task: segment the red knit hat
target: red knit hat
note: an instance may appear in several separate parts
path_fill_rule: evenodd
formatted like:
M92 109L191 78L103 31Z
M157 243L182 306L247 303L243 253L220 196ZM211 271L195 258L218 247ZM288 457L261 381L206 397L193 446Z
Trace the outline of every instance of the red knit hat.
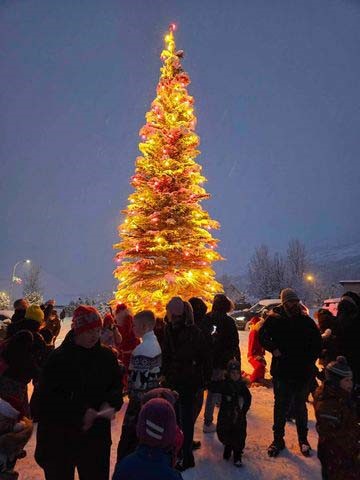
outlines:
M101 318L96 308L89 306L81 305L77 307L73 314L72 323L72 329L74 330L75 334L79 334L89 330L97 328L102 327L102 323Z
M127 308L126 304L122 303L118 304L116 306L115 312L116 314L120 312L120 311L127 310Z

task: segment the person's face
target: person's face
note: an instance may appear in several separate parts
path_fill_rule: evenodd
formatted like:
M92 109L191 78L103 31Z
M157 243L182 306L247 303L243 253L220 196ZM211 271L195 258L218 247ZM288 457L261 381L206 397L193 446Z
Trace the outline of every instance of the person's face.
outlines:
M340 387L346 391L350 393L352 391L353 387L353 381L352 376L350 377L346 377L341 379L339 383Z
M301 312L300 302L297 300L291 300L293 301L289 301L284 304L284 308L286 312L289 316L296 316L300 314Z
M99 340L100 339L101 329L102 328L98 327L75 335L75 343L80 346L84 348L90 348L94 347Z
M241 376L239 371L237 370L231 370L230 372L230 376L231 380L236 381L238 381L240 379L240 375Z

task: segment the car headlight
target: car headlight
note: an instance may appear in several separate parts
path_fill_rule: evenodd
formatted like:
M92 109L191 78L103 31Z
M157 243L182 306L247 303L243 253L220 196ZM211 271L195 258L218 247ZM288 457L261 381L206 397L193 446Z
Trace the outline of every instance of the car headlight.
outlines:
M236 317L236 320L242 321L245 320L245 316L238 316L240 317Z

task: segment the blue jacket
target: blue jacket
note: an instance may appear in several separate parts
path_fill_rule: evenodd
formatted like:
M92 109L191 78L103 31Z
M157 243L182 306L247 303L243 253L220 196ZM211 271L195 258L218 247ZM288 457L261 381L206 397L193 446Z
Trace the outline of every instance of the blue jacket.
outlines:
M118 463L116 465L112 480L178 480L182 480L182 476L179 472L172 468L170 455L160 448L149 447L145 445L139 445L134 453L124 458Z

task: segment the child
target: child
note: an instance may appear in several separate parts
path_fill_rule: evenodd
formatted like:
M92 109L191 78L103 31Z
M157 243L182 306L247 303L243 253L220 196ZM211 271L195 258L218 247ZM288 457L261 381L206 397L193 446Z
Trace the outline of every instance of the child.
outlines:
M137 425L137 433L139 440L139 445L135 452L118 462L113 476L113 480L120 480L124 479L129 480L182 480L181 474L171 467L171 456L167 452L173 449L176 436L176 417L174 409L170 403L163 398L153 398L146 403L141 409Z
M103 325L100 339L102 344L110 348L115 354L118 359L120 352L120 347L122 340L121 334L115 325L115 321L112 315L109 313L104 316L103 321Z
M336 361L330 362L325 369L325 381L317 390L314 397L314 406L317 423L316 427L319 435L318 446L318 457L322 466L322 479L327 480L354 480L360 478L360 428L356 413L356 409L351 397L353 384L352 379L352 372L346 361L345 357L338 356Z
M245 445L247 421L246 420L246 414L250 407L251 403L251 395L249 390L241 378L240 363L236 360L230 360L227 366L227 379L220 381L215 381L211 383L210 388L211 392L221 393L222 397L217 422L217 434L220 441L224 446L223 458L228 461L233 453L234 466L242 467L242 455Z
M132 352L134 349L140 342L139 338L137 338L133 330L133 319L126 305L124 304L117 304L115 312L115 320L117 328L122 337L122 341L120 345L121 351L120 355L120 359L127 369L128 369Z
M24 417L21 421L19 421L20 413L11 404L0 398L0 479L18 479L18 473L13 470L17 459L22 458L27 454L23 449L31 436L33 427L32 426L32 421Z
M135 315L134 320L134 336L142 338L142 343L135 348L132 353L129 364L129 404L124 418L121 436L118 447L118 460L132 452L135 448L137 444L136 433L136 424L141 405L142 396L151 389L159 387L159 383L161 364L161 349L154 333L155 317L152 311L145 310Z
M259 341L259 331L264 322L263 318L256 316L251 319L250 325L250 330L248 340L248 359L249 363L253 366L254 370L250 376L250 382L253 383L258 382L260 383L264 380L266 363L265 358L265 350L262 346Z

